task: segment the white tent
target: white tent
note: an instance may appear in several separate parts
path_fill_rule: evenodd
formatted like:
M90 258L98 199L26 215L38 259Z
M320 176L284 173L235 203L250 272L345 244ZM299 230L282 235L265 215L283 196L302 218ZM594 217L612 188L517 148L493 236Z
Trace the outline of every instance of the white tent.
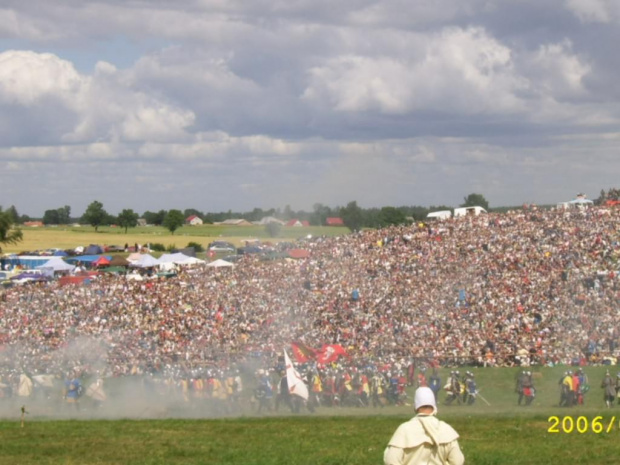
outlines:
M154 257L149 254L145 254L140 256L140 257L137 261L130 264L130 267L146 268L155 267L159 265L160 261Z
M43 264L36 267L36 269L47 269L51 268L55 272L65 272L65 271L69 272L74 270L76 266L66 263L61 257L53 257Z
M190 258L189 257L181 253L175 253L173 254L162 254L159 258L159 260L160 264L167 263L173 263L177 264L182 261L186 258Z
M568 202L567 203L571 205L592 205L594 202L591 200L580 197L577 198Z
M141 254L136 252L132 253L126 258L129 262L136 262L140 260Z
M232 267L236 266L232 263L222 259L218 259L212 262L211 262L206 265L208 267L214 267L218 268L223 267Z
M168 270L173 269L175 265L181 265L188 266L199 264L204 264L205 261L197 258L188 256L182 253L176 253L172 254L163 254L159 259L160 265L160 269Z
M180 253L168 254L163 254L159 259L160 263L172 263L180 265L187 265L200 264L206 261L193 257L191 257L179 252Z

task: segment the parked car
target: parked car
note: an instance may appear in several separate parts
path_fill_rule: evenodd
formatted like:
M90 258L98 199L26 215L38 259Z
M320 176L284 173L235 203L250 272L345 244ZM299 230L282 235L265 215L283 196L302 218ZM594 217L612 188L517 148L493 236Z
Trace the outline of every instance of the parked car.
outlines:
M237 248L237 255L254 254L259 254L263 252L263 249L259 247L255 246L245 246L247 247L243 247Z
M224 241L214 241L209 244L208 249L209 251L218 252L236 252L236 247L231 243Z

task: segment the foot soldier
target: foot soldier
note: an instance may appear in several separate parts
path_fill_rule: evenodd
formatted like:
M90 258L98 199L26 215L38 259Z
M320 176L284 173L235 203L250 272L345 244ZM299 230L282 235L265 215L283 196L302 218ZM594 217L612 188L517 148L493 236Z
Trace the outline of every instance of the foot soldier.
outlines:
M614 400L616 396L616 388L614 380L610 374L609 370L607 370L604 378L600 387L604 389L604 400L607 407L610 408L613 404Z
M460 374L459 371L451 371L449 383L445 386L448 396L445 401L446 405L450 405L455 399L459 405L461 403L461 383L459 378Z
M523 376L522 389L523 396L525 399L525 405L530 406L535 396L535 389L533 384L532 373L531 371L525 371Z
M464 398L464 402L468 405L473 405L475 402L477 394L477 387L474 375L472 372L467 371L464 384L465 386Z

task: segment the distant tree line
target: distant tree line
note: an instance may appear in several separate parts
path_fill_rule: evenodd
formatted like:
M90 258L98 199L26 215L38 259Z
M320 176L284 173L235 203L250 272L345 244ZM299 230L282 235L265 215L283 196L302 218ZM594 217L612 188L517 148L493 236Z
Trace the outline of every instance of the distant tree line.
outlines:
M615 201L620 201L620 189L616 188L611 188L606 191L602 189L598 198L594 200L594 203L598 205L604 205L608 200Z
M443 205L426 207L418 206L386 206L379 208L362 208L354 201L349 202L346 206L333 208L319 203L314 204L312 211L294 210L288 204L282 209L266 209L256 208L248 212L205 212L192 208L182 210L174 210L145 211L141 216L131 209L123 209L119 215L108 214L101 201L92 201L80 217L71 217L71 207L67 205L45 211L42 220L45 225L63 225L78 222L91 225L97 231L100 226L116 225L126 230L137 226L139 218L143 218L147 224L166 227L172 233L184 224L186 219L192 216L197 216L205 223L210 224L224 221L228 219L244 219L251 222L259 221L266 217L273 217L285 222L294 219L305 221L314 226L325 225L327 218L334 217L342 218L344 224L352 230L358 230L362 228L377 228L414 222L423 220L430 211L449 210L453 207ZM488 201L480 194L469 194L460 206L481 206L489 210ZM11 206L3 214L9 217L12 224L18 225L30 220L30 217L19 215L15 207Z

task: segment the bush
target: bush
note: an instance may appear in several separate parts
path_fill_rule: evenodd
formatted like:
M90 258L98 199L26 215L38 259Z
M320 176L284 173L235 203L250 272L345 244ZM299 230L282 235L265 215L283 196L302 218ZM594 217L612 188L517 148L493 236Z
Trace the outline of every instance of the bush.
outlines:
M265 229L268 235L273 238L278 237L281 231L282 227L282 225L278 223L274 222L270 222L266 224Z
M204 252L204 248L201 244L194 242L190 242L187 244L187 248L191 248L190 247L194 248L195 252L199 253L200 252Z
M166 248L165 250L168 252L172 252L177 249L176 245L174 244L169 244Z
M159 243L152 243L151 245L150 243L150 248L152 251L163 252L167 249L165 247L163 244Z

